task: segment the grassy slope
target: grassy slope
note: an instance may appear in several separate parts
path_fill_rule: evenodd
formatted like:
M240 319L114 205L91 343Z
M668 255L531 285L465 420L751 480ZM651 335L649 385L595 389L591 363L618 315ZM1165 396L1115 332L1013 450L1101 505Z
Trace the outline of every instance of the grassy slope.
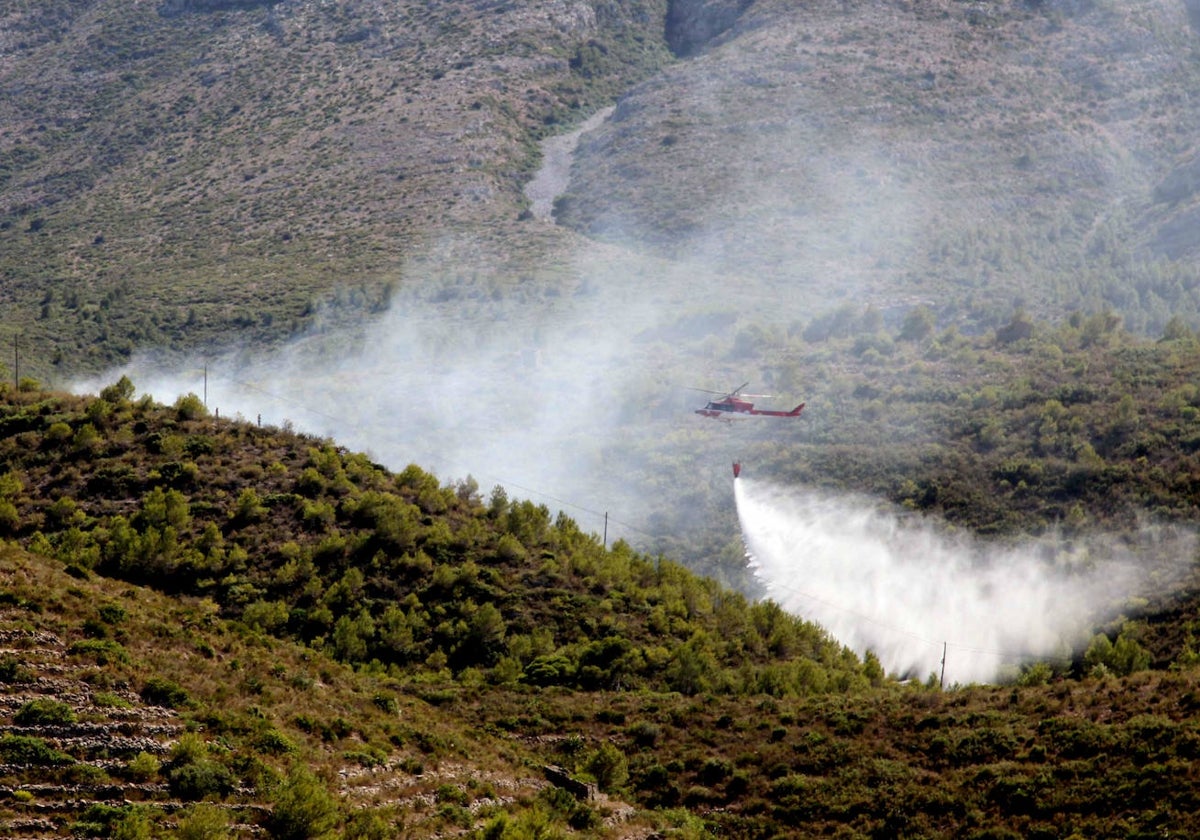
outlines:
M15 760L6 752L4 818L5 830L23 836L108 836L135 811L172 836L177 824L195 815L201 799L217 803L218 822L244 837L258 824L281 837L269 814L284 794L290 769L302 765L330 792L337 824L357 837L375 820L427 833L462 820L458 814L445 815L445 803L469 803L483 815L508 808L515 815L529 809L544 781L535 757L512 740L468 729L402 688L396 681L355 672L323 655L220 620L216 603L204 598L169 598L151 589L93 575L65 574L60 565L6 543L3 548L5 661L20 664L4 678L5 737L39 739L71 758L54 763ZM30 701L64 702L74 711L75 725L38 728L12 719ZM209 775L233 786L192 782L179 771L190 764L209 767Z
M863 666L796 623L762 608L743 613L739 601L666 566L631 589L639 563L622 548L601 558L593 541L572 542L570 527L506 542L533 511L517 502L507 526L457 504L462 488L435 489L416 470L389 477L359 458L280 431L181 416L177 409L50 395L9 393L4 407L5 525L40 554L6 542L3 551L4 625L14 643L69 651L55 691L85 720L108 726L120 718L109 695L143 710L148 698L177 706L152 712L171 725L157 741L158 767L127 753L90 754L56 735L11 724L8 733L41 737L79 762L66 768L7 767L8 787L34 793L9 799L5 818L43 836L59 836L81 821L104 826L137 819L127 807L55 806L46 822L28 823L37 802L59 802L54 784L79 783L107 790L139 779L143 816L169 830L166 804L196 796L176 771L188 762L226 769L238 789L212 795L227 823L265 824L272 836L285 836L264 810L287 800L289 765L303 762L338 796L332 818L353 837L485 828L494 836L523 837L546 827L593 836L644 836L651 830L695 837L705 824L722 836L757 837L783 831L856 836L1126 837L1132 832L1194 833L1197 808L1189 798L1197 743L1195 670L1184 650L1173 670L947 691L885 682L868 691ZM419 656L346 666L362 655L336 630L315 636L247 600L253 588L269 596L268 578L293 580L307 553L298 544L325 545L305 589L336 613L413 603L450 621L466 599L501 605L511 655L525 660L523 672L500 660L466 665L446 628L432 629ZM181 592L173 596L127 582L147 570L114 554L122 516L149 537L157 489L180 489L192 518L178 523L178 554L142 555L158 570L150 583ZM354 525L355 501L394 496L447 509L424 516L409 550L387 548L395 529ZM660 677L647 677L631 659L617 689L591 681L615 664L589 643L616 629L649 656L661 645L668 664ZM368 570L389 558L402 566L431 548L437 533L458 535L419 578L396 576L385 600ZM610 796L579 804L545 789L540 770L547 762L600 782ZM8 715L46 689L5 669ZM306 525L285 487L308 487L309 501L341 500ZM545 684L555 657L571 663L573 688ZM341 601L351 568L364 571L363 592L350 606ZM528 644L550 628L558 647L553 657L538 658ZM331 545L375 540L374 555L343 555ZM38 676L49 660L32 651L18 660ZM217 524L227 565L220 569L208 523ZM718 654L730 644L742 645L736 666ZM645 619L668 622L648 637L637 629ZM548 608L525 639L520 622ZM471 596L457 588L474 568ZM267 506L252 512L246 490ZM79 433L95 420L100 438ZM197 567L223 579L192 578ZM305 647L277 637L308 636ZM192 455L195 472L175 457Z

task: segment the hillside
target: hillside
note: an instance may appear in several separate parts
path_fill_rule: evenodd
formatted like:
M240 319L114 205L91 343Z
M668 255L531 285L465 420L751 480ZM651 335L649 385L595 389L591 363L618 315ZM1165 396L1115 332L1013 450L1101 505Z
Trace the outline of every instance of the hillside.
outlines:
M706 572L740 562L726 490L713 466L739 457L744 436L681 427L690 387L717 388L752 379L782 398L810 401L807 418L781 442L858 443L833 419L841 368L878 401L888 389L890 351L909 316L984 338L1020 314L1041 322L1117 318L1125 332L1155 338L1197 326L1191 140L1196 34L1184 3L1162 1L1119 9L1102 3L164 4L159 9L66 2L8 11L1 81L0 267L4 364L15 380L24 374L63 388L87 373L107 384L125 372L168 403L213 371L214 404L226 412L333 436L395 469L412 462L440 474L524 488L590 515L608 509L640 547L660 548ZM613 115L581 138L554 225L533 217L523 190L539 163L539 138L564 131L613 103ZM843 321L870 320L849 342L817 344ZM1009 513L970 514L976 526L993 530ZM968 364L953 375L992 375ZM327 405L357 406L352 419Z
M4 369L78 391L128 375L163 401L212 385L214 407L332 437L398 470L412 461L442 477L475 476L592 516L611 511L624 537L750 589L727 570L741 563L723 466L759 439L682 425L693 406L685 387L720 388L743 382L811 406L807 418L774 438L791 450L796 443L861 445L856 433L887 437L887 411L867 429L840 419L844 370L878 415L907 317L982 340L1019 316L1054 325L1115 317L1125 331L1151 340L1197 326L1191 154L1196 35L1184 4L859 3L487 4L321 4L297 1L277 4L176 3L150 8L65 2L9 14L2 73L5 173L0 184ZM539 138L565 131L611 103L614 114L580 139L555 225L533 217L523 190L539 164ZM975 528L1013 530L1012 513L960 509ZM992 377L985 365L966 364L952 375ZM849 488L898 495L874 478Z
M402 812L411 829L427 834L455 820L440 812L437 803L470 802L474 811L534 797L546 784L541 773L488 739L438 721L425 704L375 677L361 675L315 652L280 644L248 628L219 621L210 599L171 599L146 588L72 571L6 543L3 549L3 735L4 783L0 819L6 837L182 837L317 836L336 828L342 837L380 837ZM467 770L462 756L475 756Z
M0 832L23 837L740 837L1108 837L1197 835L1197 436L1198 298L1195 3L695 0L453 2L170 0L157 5L54 0L0 9L0 711ZM541 142L612 106L611 115L579 138L552 221L535 216L524 190L540 164ZM782 423L720 424L694 417L697 393L749 380L763 405L807 403L803 417ZM1008 613L1023 630L1003 645L973 643L967 633ZM943 671L893 655L897 635L941 652ZM1066 618L1047 639L1025 600ZM885 575L870 563L888 551L904 555ZM1028 593L1050 569L1061 588ZM850 595L879 595L869 613ZM749 512L775 516L768 534Z
M431 248L451 248L456 236L477 242L485 226L494 226L487 259L535 265L544 246L507 240L523 205L521 187L535 163L535 138L612 99L615 93L669 59L661 25L666 4L446 3L224 3L112 4L64 0L35 8L10 7L0 19L0 122L0 253L9 336L18 327L26 339L29 368L45 376L52 356L59 371L94 369L125 360L135 347L192 348L225 343L232 331L244 340L275 341L303 327L322 304L339 293L352 293L359 314L386 304L387 290L419 270L407 267Z
M1116 7L1098 3L670 3L344 3L168 3L152 7L61 1L6 11L0 55L0 266L4 280L4 344L25 343L25 369L46 381L112 367L145 350L170 355L276 344L320 324L353 323L379 315L399 289L427 289L443 315L471 329L481 317L462 302L489 302L503 317L581 288L604 289L619 277L645 276L684 312L702 307L780 323L825 314L846 301L869 301L894 322L918 303L933 304L940 323L974 331L1004 323L1016 301L1041 317L1114 308L1136 332L1157 335L1174 314L1196 326L1194 114L1196 30L1179 0ZM615 102L614 115L583 141L554 226L532 219L522 190L539 162L536 142ZM685 353L703 363L706 348L689 344Z
M327 442L206 416L194 397L171 407L136 400L120 382L95 399L6 390L3 408L3 613L7 831L18 836L252 835L257 825L272 837L457 833L518 838L549 831L598 837L756 835L798 830L854 836L1128 836L1129 831L1195 832L1190 776L1195 752L1196 656L1187 642L1164 670L1145 671L1149 658L1129 628L1087 652L1088 672L1051 682L1047 666L1030 666L1012 686L937 689L937 680L903 686L768 602L752 604L663 560L651 561L619 545L607 550L568 521L496 494L485 504L469 486L440 487L415 467L395 476ZM546 764L600 790L582 801L547 781Z
M579 148L570 191L560 202L559 221L594 237L662 254L693 266L714 303L737 300L750 309L769 299L777 314L811 317L844 302L871 303L884 313L909 311L916 302L932 306L941 324L972 330L1001 324L1016 301L1041 317L1113 307L1136 330L1157 334L1173 314L1196 320L1196 216L1194 124L1198 34L1180 2L1125 3L757 2L708 50L641 83L621 98L616 113Z

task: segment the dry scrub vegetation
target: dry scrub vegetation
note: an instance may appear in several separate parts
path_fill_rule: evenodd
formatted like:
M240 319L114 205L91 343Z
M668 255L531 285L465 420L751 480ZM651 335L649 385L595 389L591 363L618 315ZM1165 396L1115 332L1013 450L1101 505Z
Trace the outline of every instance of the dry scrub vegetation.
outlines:
M605 549L566 518L494 491L486 501L468 481L445 487L414 466L396 475L320 439L210 417L193 395L169 407L134 399L131 384L119 381L95 398L6 389L1 419L4 463L0 511L8 537L3 557L5 732L9 830L33 835L190 836L202 823L221 836L262 831L277 837L467 834L513 838L557 833L593 836L756 836L795 828L851 836L1127 836L1129 831L1194 831L1190 778L1197 749L1195 655L1189 639L1159 671L1141 646L1162 644L1145 624L1061 672L1032 663L1012 686L938 689L936 681L902 685L888 679L871 654L861 660L804 622L623 545ZM584 800L546 781L548 764L596 791Z

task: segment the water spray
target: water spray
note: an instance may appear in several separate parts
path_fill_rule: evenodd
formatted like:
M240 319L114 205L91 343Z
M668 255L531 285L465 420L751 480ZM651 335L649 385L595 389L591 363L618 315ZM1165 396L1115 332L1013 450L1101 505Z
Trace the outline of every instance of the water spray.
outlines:
M1015 673L1021 664L1036 660L1066 661L1086 644L1095 624L1117 614L1145 577L1138 567L1145 559L1128 556L1114 540L1027 540L1015 546L996 546L959 534L917 515L895 510L874 500L740 479L740 463L734 463L734 494L750 567L771 598L789 611L817 623L860 655L873 650L890 674L954 683L989 682Z

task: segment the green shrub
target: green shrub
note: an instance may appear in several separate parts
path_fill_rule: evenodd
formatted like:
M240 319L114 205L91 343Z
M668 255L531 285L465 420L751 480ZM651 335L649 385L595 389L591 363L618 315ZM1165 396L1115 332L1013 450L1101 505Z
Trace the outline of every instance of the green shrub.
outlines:
M334 836L341 821L339 804L333 795L307 768L295 764L276 795L273 810L267 826L274 840L317 840Z
M396 835L395 830L379 812L370 808L355 811L348 819L343 836L343 840L388 840Z
M43 739L30 736L14 735L0 735L0 755L6 763L45 766L61 766L73 763L75 759L50 747Z
M68 650L68 655L88 656L93 658L97 665L104 666L116 663L126 663L130 661L128 653L122 645L112 640L106 639L87 639L73 643Z
M122 623L127 619L128 615L126 611L122 606L115 604L106 604L98 607L98 614L101 620L110 625L118 625Z
M295 752L297 748L293 742L277 729L271 728L260 734L255 740L254 745L256 749L263 753L271 755L282 755Z
M243 609L242 620L249 627L268 633L274 633L286 627L290 613L288 605L282 601L271 601L259 600L249 604Z
M104 803L93 803L81 812L77 821L71 827L73 835L80 836L93 837L97 836L104 837L112 836L114 827L127 815L126 809Z
M1115 736L1110 726L1074 716L1061 716L1046 719L1039 724L1038 730L1040 735L1048 740L1050 749L1063 758L1070 759L1088 759L1111 750L1115 742Z
M600 789L605 792L611 792L623 786L628 779L628 769L626 759L623 753L614 745L606 742L591 756L586 765L587 771L595 778Z
M20 517L16 507L13 502L7 499L0 499L0 533L11 534L16 531L20 523Z
M500 560L507 562L516 562L525 559L527 553L524 547L518 539L510 534L502 534L497 545L497 555Z
M149 840L153 836L151 822L144 808L135 808L130 809L121 817L111 824L109 837L113 840Z
M74 723L76 719L75 711L67 704L50 698L38 698L26 702L15 714L13 719L16 724L24 726L61 725Z
M135 388L131 380L126 376L122 376L117 382L103 388L100 392L100 398L109 403L115 405L119 405L128 402L134 394Z
M140 695L146 703L171 708L180 708L186 705L189 699L185 690L173 681L159 677L150 677L143 686Z
M168 774L168 786L173 794L186 801L197 801L212 796L224 797L235 789L235 779L231 771L223 765L210 759L203 759L172 769Z
M1017 679L1017 684L1021 686L1039 686L1048 684L1053 677L1053 668L1046 662L1035 662L1023 666L1020 674Z
M221 808L208 804L197 804L186 809L180 813L176 835L179 840L223 840L231 836L229 818Z
M71 440L74 434L70 426L66 422L58 421L51 424L45 432L44 437L47 443L55 446L63 444Z
M106 708L127 709L132 708L132 704L121 696L110 692L98 692L92 695L92 704L98 708Z
M33 672L13 656L7 655L0 659L0 683L7 684L19 684L32 682L34 678Z
M161 769L161 764L155 756L144 751L139 753L128 761L125 768L127 776L135 782L148 782L157 776Z
M264 521L268 512L259 495L253 488L247 487L240 492L230 516L232 522L243 525Z
M457 804L465 807L470 801L466 791L452 784L444 783L436 787L435 796L438 803L446 803Z
M627 733L635 745L641 748L651 749L656 745L661 735L661 727L656 723L644 721L637 721L628 728Z
M174 406L178 419L188 421L201 419L208 416L208 411L200 397L192 393L189 393L178 398Z

